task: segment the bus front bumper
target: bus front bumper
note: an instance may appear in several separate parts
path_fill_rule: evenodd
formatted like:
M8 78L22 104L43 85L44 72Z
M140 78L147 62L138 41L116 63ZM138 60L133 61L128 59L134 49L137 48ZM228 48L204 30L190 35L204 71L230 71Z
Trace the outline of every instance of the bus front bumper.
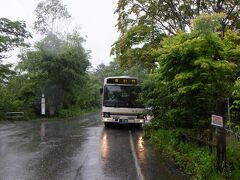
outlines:
M143 124L145 123L145 119L135 119L121 118L116 119L112 118L108 118L102 117L102 122L108 122L115 123L126 124L130 123L139 124Z

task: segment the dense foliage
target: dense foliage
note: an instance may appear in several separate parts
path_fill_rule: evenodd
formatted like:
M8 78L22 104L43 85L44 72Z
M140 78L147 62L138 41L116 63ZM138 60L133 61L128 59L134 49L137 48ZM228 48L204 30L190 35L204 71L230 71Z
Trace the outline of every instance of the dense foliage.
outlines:
M240 165L240 152L239 154L240 143L235 140L231 139L230 143L228 143L227 152L227 158L226 167L222 173L221 173L215 168L216 164L216 153L214 150L211 154L207 146L198 147L198 143L191 143L186 141L182 141L182 134L187 132L189 130L183 129L168 130L164 129L156 130L153 127L155 126L144 126L144 134L145 138L148 138L151 142L155 144L158 149L164 155L174 160L177 166L193 179L239 179L240 177L239 169Z
M70 17L65 5L62 4L60 0L49 0L47 1L41 1L36 8L36 19L34 28L39 33L43 35L41 40L37 41L33 47L26 49L19 55L20 61L15 68L10 64L0 64L0 119L5 119L6 112L17 111L25 112L30 117L39 116L41 111L41 97L44 93L46 100L46 111L47 115L73 116L100 106L100 99L99 90L101 83L93 74L88 72L90 55L90 51L86 50L83 45L85 41L80 35L78 31L60 33L55 25L64 25L59 22ZM5 18L0 18L0 58L5 58L4 54L15 47L26 46L25 39L31 37L29 32L26 29L25 23L21 21L11 21Z
M26 44L25 39L30 38L31 36L31 35L26 29L26 24L22 21L12 21L6 18L0 18L0 60L5 57L4 54L15 47L27 46L29 44Z
M65 5L64 6L60 0L44 0L40 2L39 2L35 10L36 17L36 21L34 23L34 28L38 33L42 34L46 34L50 32L53 32L56 28L56 23L54 22L61 20L70 18L71 16L68 11Z
M231 94L236 76L238 63L231 60L232 55L228 45L230 42L222 38L214 31L218 28L216 23L219 17L204 15L194 21L194 26L191 33L180 33L175 36L164 38L158 51L157 50L158 56L159 68L155 70L155 72L150 75L149 79L145 84L145 100L147 101L147 105L155 108L154 114L166 125L167 121L169 126L188 126L199 125L198 122L204 120L207 124L211 114L215 112L216 100L221 97L228 98ZM209 21L209 25L205 23ZM207 20L209 18L212 20Z
M139 66L149 71L157 67L155 63L156 61L155 51L159 45L159 41L166 35L164 35L156 31L153 32L152 28L147 25L143 24L138 25L138 26L130 28L126 33L122 34L119 38L115 43L112 49L112 54L116 54L117 60L120 64L121 67L126 68L130 68L133 66Z
M89 52L83 46L84 39L76 32L72 33L65 36L65 37L50 33L42 40L36 43L35 48L27 50L19 56L21 60L14 71L10 70L10 66L6 65L2 66L1 71L1 87L0 114L3 119L5 112L12 111L24 111L30 116L40 115L40 109L41 95L44 94L46 98L46 108L47 114L54 115L77 115L78 110L98 108L100 104L99 90L101 83L96 77L88 73L87 70L90 65L89 60ZM75 112L70 114L67 112L74 108Z
M142 66L138 65L136 65L130 68L122 68L119 63L115 60L111 61L109 65L107 66L103 64L101 64L95 69L94 73L102 83L105 77L118 76L129 76L138 77L140 81L144 81L142 80L146 79L148 72L146 69L142 68Z
M131 66L134 64L141 64L146 68L151 69L155 68L156 56L155 58L154 52L158 47L159 43L163 35L176 35L179 31L188 32L192 27L191 20L204 13L210 14L219 13L224 13L224 16L221 20L221 25L219 28L223 36L228 29L239 29L239 16L240 6L238 1L234 0L216 0L218 1L206 0L202 1L198 0L135 0L118 0L116 12L118 16L117 26L120 33L120 35L113 48L113 52L121 63L122 66Z
M6 112L10 109L14 110L18 107L21 107L21 102L15 99L15 95L16 94L12 93L12 88L8 87L7 85L10 80L16 75L16 73L13 69L11 64L2 64L2 59L6 57L6 53L16 47L24 47L28 46L28 45L25 40L31 37L31 34L26 30L26 26L24 22L22 21L12 21L6 18L0 18L0 119L2 119L4 115L4 112Z
M21 72L28 72L28 76L31 82L31 78L35 83L40 84L39 92L45 94L50 111L51 108L53 112L57 109L61 107L68 108L76 104L75 95L77 90L79 90L85 86L86 80L86 70L90 64L88 59L89 57L88 53L82 46L83 39L79 35L75 33L60 39L57 35L53 34L49 34L42 40L36 44L36 50L30 50L23 54L21 56L22 61L19 63L18 68Z
M202 1L196 0L188 0L184 1L180 0L147 0L143 1L139 0L119 0L116 12L118 15L118 27L121 33L123 33L129 30L129 27L135 26L143 22L144 22L159 31L166 32L170 34L175 34L179 29L183 31L187 31L191 26L191 20L203 13L213 14L216 13L225 13L225 15L221 22L221 28L225 31L227 27L235 28L239 28L239 5L238 1L234 0L230 0L226 1L222 0L215 1L209 0Z

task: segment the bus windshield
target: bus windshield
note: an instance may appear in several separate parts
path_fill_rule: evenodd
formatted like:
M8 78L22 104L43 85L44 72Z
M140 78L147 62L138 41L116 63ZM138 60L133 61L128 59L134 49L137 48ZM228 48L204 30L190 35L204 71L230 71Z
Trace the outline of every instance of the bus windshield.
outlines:
M108 107L117 107L136 108L142 108L144 107L140 101L139 103L140 92L141 94L141 88L138 86L129 86L111 85L106 85L104 88L103 106Z

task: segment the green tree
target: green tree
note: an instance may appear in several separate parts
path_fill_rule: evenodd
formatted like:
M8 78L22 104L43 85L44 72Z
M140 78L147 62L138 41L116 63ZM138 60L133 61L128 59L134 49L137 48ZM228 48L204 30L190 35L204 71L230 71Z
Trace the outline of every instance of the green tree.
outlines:
M137 65L149 71L156 68L156 64L155 63L157 62L155 52L159 45L159 43L164 36L164 35L159 32L154 28L151 27L151 25L142 23L131 28L125 33L121 35L117 41L115 42L111 53L115 55L116 55L117 60L120 64L121 67L127 69Z
M234 28L239 28L239 2L235 0L216 0L218 1L206 0L202 1L198 0L184 0L186 1L178 0L144 0L146 1L138 0L119 0L116 12L118 15L118 27L119 31L123 34L127 32L130 28L135 26L144 21L148 23L152 21L152 25L162 32L166 32L170 34L175 35L179 29L183 31L186 31L191 28L191 20L203 13L213 14L216 13L224 13L225 15L221 22L222 30L225 31L227 27Z
M112 53L115 54L122 67L126 66L130 67L137 64L147 69L152 70L157 67L156 65L157 59L155 55L155 52L162 38L163 34L172 35L176 35L179 31L188 32L192 27L191 21L199 15L203 13L211 14L216 13L225 13L224 17L220 20L222 25L219 28L223 36L227 29L240 29L239 16L240 6L238 1L234 0L225 1L221 0L216 1L208 0L201 1L199 0L143 0L118 0L118 3L116 11L118 18L117 26L120 33L120 36L113 46Z
M34 23L34 29L41 34L46 34L50 32L53 32L54 28L54 24L59 20L62 20L67 19L71 17L65 5L62 4L61 0L46 0L39 2L35 10L36 16L36 20Z
M95 68L94 74L100 81L101 82L103 83L104 78L112 76L133 76L138 78L143 81L148 73L148 71L140 66L141 65L136 65L130 68L122 68L119 63L118 63L116 59L115 59L109 63L109 65L100 64L96 69Z
M48 105L48 109L52 114L61 107L66 109L76 104L75 91L78 91L85 85L87 76L86 71L90 64L89 61L89 52L85 50L82 44L84 41L77 32L72 33L74 34L69 34L63 39L54 34L49 34L42 40L36 44L36 50L31 50L21 55L21 61L18 67L22 72L27 72L29 77L37 80L40 85L41 91L43 93L46 95Z
M12 65L10 64L2 64L2 59L6 58L7 57L6 53L13 49L17 47L25 47L29 45L24 41L32 36L31 35L26 29L26 24L22 21L12 21L6 18L0 18L0 119L3 119L4 117L5 112L14 110L18 107L19 103L19 101L17 101L15 96L9 91L8 86L9 82L16 74L12 69Z
M234 78L236 80L233 88L232 95L231 97L230 95L230 102L233 101L233 103L231 107L231 114L233 115L231 119L232 122L239 124L239 118L238 113L239 115L240 101L240 89L239 91L240 85L240 34L239 32L227 31L225 36L224 41L227 46L227 52L228 50L227 57L229 60L230 61L236 64L237 66Z
M79 91L75 91L76 95L77 106L82 108L83 109L99 108L101 104L100 88L102 87L102 83L94 74L90 73L89 73L86 81L86 85Z
M25 39L30 38L31 36L31 35L26 29L26 24L22 21L12 21L6 18L0 18L0 60L5 57L7 57L3 54L11 50L16 47L26 46L29 45L25 43Z
M11 76L15 75L15 73L12 69L11 71L12 66L11 64L7 64L3 65L5 64L0 64L0 85L8 84L7 83L8 81Z
M219 25L217 19L222 18L217 15L210 16L208 15L203 15L193 20L193 28L191 33L180 33L173 37L168 37L163 40L158 51L159 68L151 75L145 86L146 91L145 98L149 105L154 106L155 114L159 114L159 118L166 124L178 126L191 126L199 124L199 122L203 120L207 124L209 116L214 112L217 98L222 97L227 97L231 94L231 90L234 80L234 75L236 64L229 61L227 54L228 53L227 46L216 31Z

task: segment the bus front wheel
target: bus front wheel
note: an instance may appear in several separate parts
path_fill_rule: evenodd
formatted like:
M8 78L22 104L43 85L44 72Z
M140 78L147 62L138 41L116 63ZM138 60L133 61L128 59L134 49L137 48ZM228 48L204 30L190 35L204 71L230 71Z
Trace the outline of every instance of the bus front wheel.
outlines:
M104 122L104 124L106 128L110 127L110 123L108 122Z

